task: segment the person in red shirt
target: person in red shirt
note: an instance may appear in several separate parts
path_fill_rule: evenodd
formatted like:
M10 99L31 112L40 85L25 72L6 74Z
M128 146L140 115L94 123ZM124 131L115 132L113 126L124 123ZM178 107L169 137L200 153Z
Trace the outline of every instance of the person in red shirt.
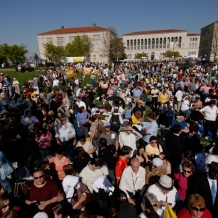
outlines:
M197 194L192 194L194 195L190 195L188 199L188 203L187 207L184 208L180 210L177 214L177 218L212 218L212 216L210 212L206 207L206 205L204 199L201 195Z
M118 185L123 171L128 165L129 159L131 156L132 150L133 149L128 146L123 146L120 151L120 154L118 159L116 163L115 169L116 181L117 185Z

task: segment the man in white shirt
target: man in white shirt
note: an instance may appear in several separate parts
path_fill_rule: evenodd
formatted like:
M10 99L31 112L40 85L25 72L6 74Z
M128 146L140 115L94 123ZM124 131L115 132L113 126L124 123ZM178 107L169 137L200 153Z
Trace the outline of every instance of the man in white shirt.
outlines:
M54 91L58 91L59 80L55 78L53 81L53 85Z
M76 100L76 104L77 104L79 108L83 106L86 111L86 105L81 99L81 97L77 97Z
M177 97L177 111L179 114L181 107L181 103L183 95L183 91L182 93L180 86L177 90L176 94L175 95L176 99Z
M103 162L101 158L94 158L96 159L92 159L84 169L83 167L83 169L79 175L82 179L82 181L88 188L91 193L93 192L93 186L94 182L97 178L98 176L103 175L108 176L109 174L108 169L107 167L103 165Z
M157 198L160 204L160 206L163 206L163 208L166 204L167 203L172 207L174 207L176 205L176 201L182 200L181 199L176 189L173 185L172 180L169 176L165 175L162 175L157 183L152 185L148 188L147 193L153 193Z
M142 138L142 135L137 131L133 129L131 125L127 125L126 128L126 132L124 132L121 134L120 135L120 144L121 148L124 146L128 146L133 149L132 156L136 150L136 135L140 138Z
M140 192L142 188L145 184L145 179L146 173L144 168L140 166L140 163L138 159L137 158L133 158L131 161L131 166L129 166L126 168L124 170L122 174L119 186L120 189L126 193L128 200L128 202L134 205L137 203L134 200Z
M76 145L76 137L75 130L73 126L70 122L67 122L67 118L64 116L63 115L60 119L61 123L57 125L55 130L56 132L55 136L57 144L62 146L66 155L67 156L69 157L71 161L73 161L74 155L74 147L72 147Z
M216 137L216 130L217 132L216 125L216 117L218 114L218 108L216 106L216 101L214 100L210 100L209 105L204 107L205 108L200 109L199 113L200 112L203 115L205 120L204 125L204 135L205 139L208 139L208 132L209 128L210 128L212 135L213 139L217 138Z

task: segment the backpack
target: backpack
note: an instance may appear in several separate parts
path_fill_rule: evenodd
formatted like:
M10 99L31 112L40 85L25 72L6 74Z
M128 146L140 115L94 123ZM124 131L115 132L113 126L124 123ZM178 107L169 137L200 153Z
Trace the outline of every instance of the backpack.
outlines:
M121 115L118 115L112 114L112 116L110 120L110 123L112 127L119 129L120 127L120 123L119 116Z

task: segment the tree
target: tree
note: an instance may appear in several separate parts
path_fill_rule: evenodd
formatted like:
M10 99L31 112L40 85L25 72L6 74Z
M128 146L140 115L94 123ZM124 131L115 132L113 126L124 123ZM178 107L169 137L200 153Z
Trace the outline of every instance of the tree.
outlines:
M82 36L77 36L75 37L73 42L72 43L68 43L65 49L66 53L66 56L70 57L85 56L88 61L90 57L90 54L93 48L93 44L91 38L85 35Z
M38 54L34 53L34 60L40 59L39 58Z
M65 48L61 46L57 46L50 42L44 44L45 54L44 52L45 57L52 61L56 63L60 62L65 56Z
M29 51L26 48L26 46L22 44L20 46L16 44L10 46L6 43L5 43L1 45L0 46L0 58L1 62L3 60L9 59L15 63L17 63L24 62L26 59L25 54Z
M109 28L108 32L103 35L102 43L103 45L103 56L107 57L109 62L109 63L113 60L118 61L118 60L126 57L125 51L125 47L122 41L122 39L118 38L118 34L115 28L113 27L109 27L108 30Z
M181 57L180 53L178 51L174 51L168 50L164 53L163 52L163 56L167 58L173 58L171 57L177 58Z
M140 53L135 54L135 59L142 59L142 57L146 57L146 60L148 58L148 54L144 52Z
M214 59L217 58L218 54L218 27L215 27L214 29L212 43L211 48L211 52L213 55Z

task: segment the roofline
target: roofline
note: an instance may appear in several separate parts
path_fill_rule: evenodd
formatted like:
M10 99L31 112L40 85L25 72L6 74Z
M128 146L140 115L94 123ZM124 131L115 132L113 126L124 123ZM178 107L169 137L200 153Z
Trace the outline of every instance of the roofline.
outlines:
M156 31L167 31L165 32L166 34L168 30L169 32L170 30L173 31L168 33L176 32L187 32L187 30L183 30L169 29L163 29L163 30L152 30L138 31L132 32L125 34L123 34L123 36L134 35L141 35L156 34L162 34L160 33L156 33L155 32ZM153 32L155 33L153 33L150 33L146 34L145 32Z
M69 34L67 33L47 33L49 32L58 30L60 29L54 29L56 30L52 30L50 31L44 32L37 34L37 36L42 35L58 35L61 34L59 35L64 34ZM106 31L110 30L110 29L102 27L99 27L105 30L88 31L86 32L99 32ZM68 28L64 28L64 30L69 29L84 28L88 28L93 26L87 26L85 27L78 27ZM83 33L87 33L85 32L72 32L74 33L70 32L68 32L73 34L76 33L74 34ZM98 27L100 26L95 26Z
M200 36L202 34L192 33L188 33L187 36L198 36L199 35Z
M203 27L201 29L205 28L209 26L218 22L218 20L214 22Z

